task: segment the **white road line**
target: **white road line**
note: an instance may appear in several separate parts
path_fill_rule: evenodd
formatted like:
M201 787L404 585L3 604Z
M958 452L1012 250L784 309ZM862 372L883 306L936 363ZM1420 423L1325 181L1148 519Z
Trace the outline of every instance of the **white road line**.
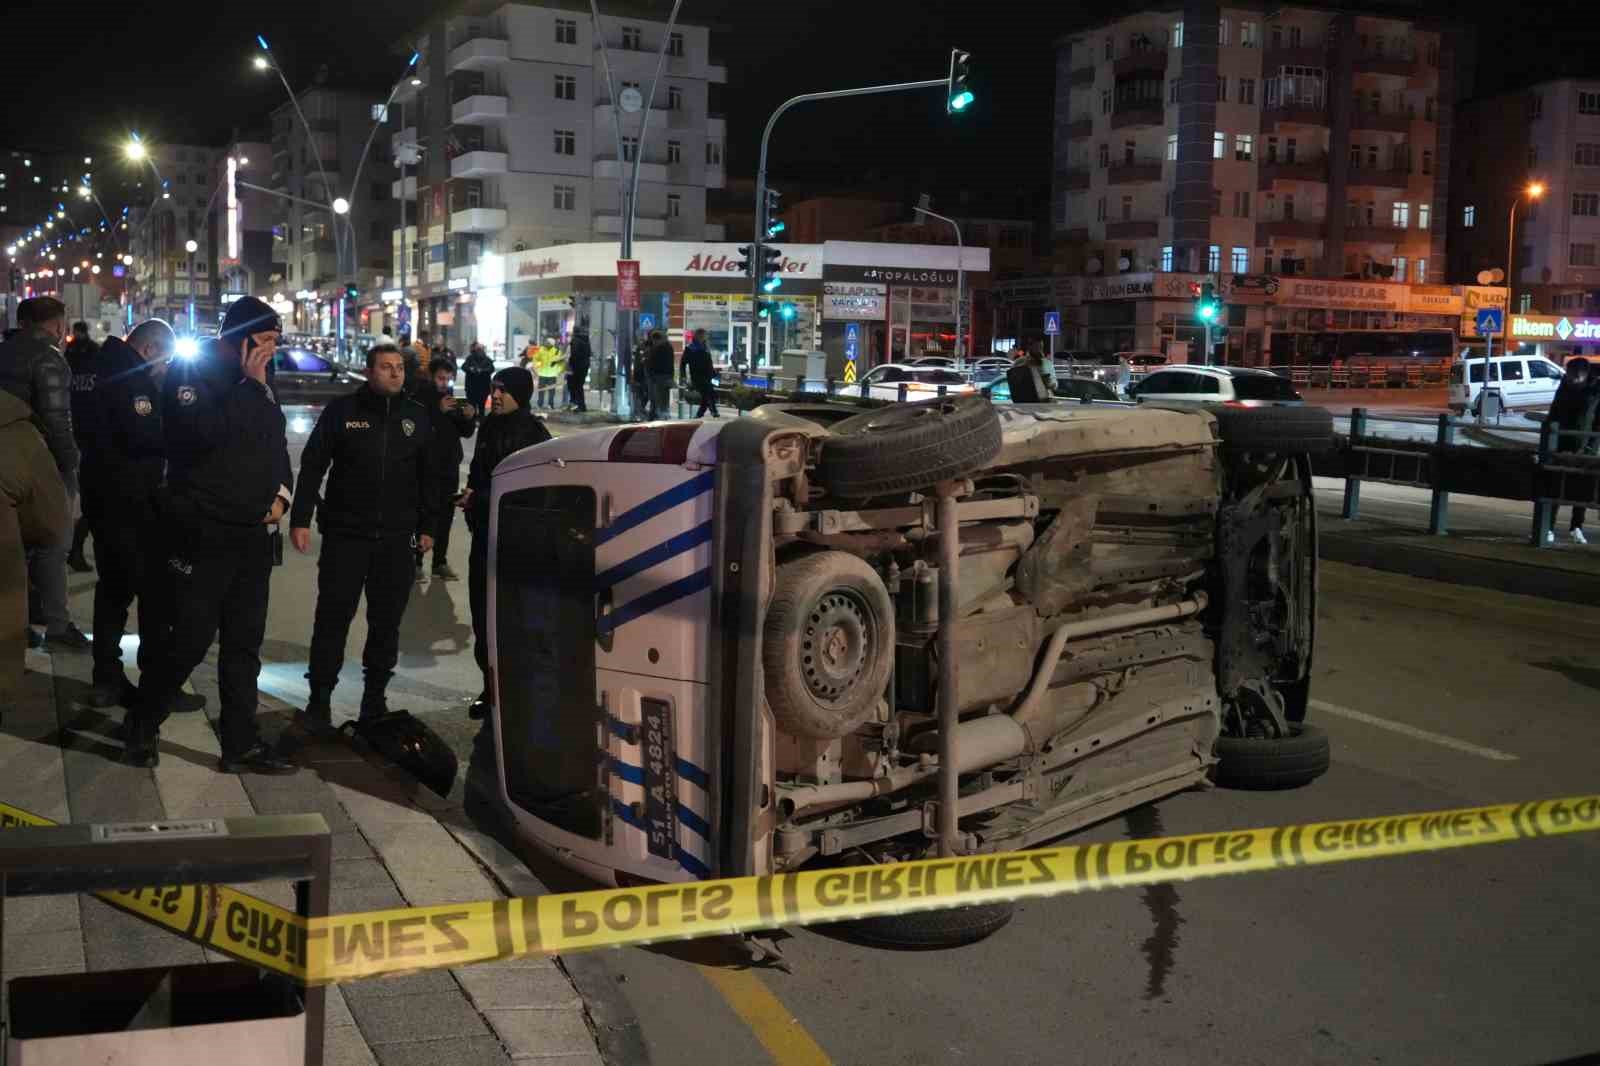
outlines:
M1313 699L1309 701L1311 707L1323 712L1346 718L1460 752L1485 758L1494 761L1518 761L1518 756L1495 749L1476 745L1471 743L1320 700Z

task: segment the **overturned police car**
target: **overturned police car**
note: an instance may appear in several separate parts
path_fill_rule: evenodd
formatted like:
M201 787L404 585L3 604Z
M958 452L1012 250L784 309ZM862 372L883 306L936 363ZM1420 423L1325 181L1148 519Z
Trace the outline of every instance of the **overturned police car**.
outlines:
M772 405L735 420L610 428L559 438L507 458L493 476L489 640L497 709L492 723L501 797L521 833L567 865L608 882L733 876L1028 847L1194 785L1293 788L1328 768L1327 737L1305 721L1315 632L1316 528L1309 455L1332 445L1331 420L1323 409L1060 405L996 407L970 394L862 412L815 404ZM997 929L1010 915L1004 905L872 918L853 931L872 942L921 946L969 941Z

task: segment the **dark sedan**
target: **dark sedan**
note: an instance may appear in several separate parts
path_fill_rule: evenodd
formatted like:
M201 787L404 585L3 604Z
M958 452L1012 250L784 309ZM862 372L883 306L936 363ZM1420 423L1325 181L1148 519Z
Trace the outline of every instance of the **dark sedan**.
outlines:
M275 353L273 365L273 388L280 405L323 405L329 400L348 393L361 386L365 380L364 376L337 367L324 357L303 348L279 348Z

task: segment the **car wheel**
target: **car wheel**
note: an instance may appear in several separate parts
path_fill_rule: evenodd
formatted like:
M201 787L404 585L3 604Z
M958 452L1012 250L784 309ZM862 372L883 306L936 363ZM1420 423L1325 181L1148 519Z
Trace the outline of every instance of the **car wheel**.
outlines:
M922 489L943 481L955 479L978 470L998 454L1001 444L1001 424L987 396L968 394L909 404L898 404L841 421L822 445L816 471L817 480L832 494L854 500Z
M1213 406L1208 408L1217 420L1220 439L1224 447L1231 450L1287 454L1302 453L1321 454L1331 450L1334 443L1332 416L1326 409L1318 407L1288 407L1240 408Z
M1013 920L1015 909L1012 903L993 903L903 914L878 916L837 923L831 927L843 938L870 946L907 950L928 950L958 947L980 941L992 935Z
M895 639L894 606L879 574L861 558L842 552L825 550L791 559L777 569L774 594L766 616L762 649L766 695L779 729L789 735L818 739L836 739L856 730L874 715L888 683Z
M1295 788L1307 784L1327 771L1331 762L1329 737L1318 727L1310 724L1290 722L1288 736L1280 738L1240 737L1218 737L1215 751L1219 761L1214 770L1214 781L1224 787L1251 790L1271 790Z

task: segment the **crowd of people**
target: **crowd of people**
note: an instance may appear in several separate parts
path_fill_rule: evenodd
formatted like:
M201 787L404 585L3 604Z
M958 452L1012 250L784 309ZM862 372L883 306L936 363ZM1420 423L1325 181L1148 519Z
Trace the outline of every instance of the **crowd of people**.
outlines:
M498 371L476 344L464 362L467 399L454 397L456 365L446 345L379 339L366 353L367 383L323 407L305 447L297 477L291 468L284 417L273 392L273 361L282 325L269 304L247 297L230 304L219 331L192 359L174 360L177 337L166 323L152 319L96 347L80 329L68 345L64 305L48 296L22 302L18 330L0 348L0 538L4 648L0 692L20 680L23 636L36 647L91 652L90 705L123 708L124 760L135 767L155 766L161 725L171 713L205 706L186 681L216 642L222 771L291 774L295 764L258 734L255 714L273 568L283 562L282 522L296 551L311 552L314 524L321 539L303 725L314 732L332 729L331 699L357 603L365 595L368 620L359 721L388 716L386 690L398 660L399 627L414 583L431 553L434 580L457 580L446 556L454 512L463 509L472 542L468 577L477 660L486 677L488 486L494 465L514 451L550 437L533 411L534 375L519 366ZM73 626L66 604L67 558L83 556L83 540L74 545L74 511L80 508L97 573L91 638ZM122 636L137 603L139 685L130 683L121 658ZM464 440L478 437L465 491L458 491ZM492 699L487 681L468 712L481 719Z

